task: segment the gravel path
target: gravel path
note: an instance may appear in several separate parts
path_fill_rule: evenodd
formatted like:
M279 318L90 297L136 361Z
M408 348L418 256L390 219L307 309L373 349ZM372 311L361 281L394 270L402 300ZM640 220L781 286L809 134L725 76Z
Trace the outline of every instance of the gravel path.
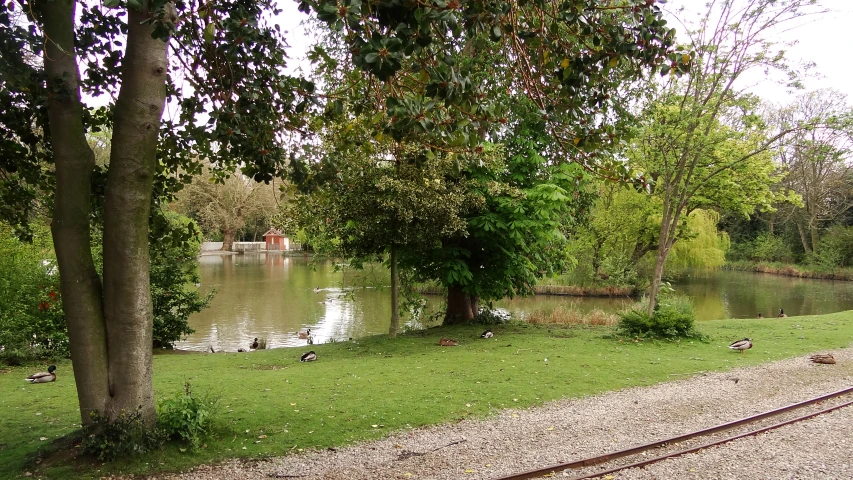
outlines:
M333 479L489 479L626 448L730 421L853 386L853 348L832 351L838 363L834 365L813 365L807 355L760 366L703 375L649 387L633 388L585 398L562 401L527 410L507 410L490 419L400 432L385 439L336 450L315 451L263 461L231 461L220 465L200 467L191 472L162 478L196 480L225 478L258 479L276 478ZM853 406L806 421L640 469L630 469L604 479L730 479L738 477L776 479L853 479ZM574 477L586 471L571 471L558 476Z

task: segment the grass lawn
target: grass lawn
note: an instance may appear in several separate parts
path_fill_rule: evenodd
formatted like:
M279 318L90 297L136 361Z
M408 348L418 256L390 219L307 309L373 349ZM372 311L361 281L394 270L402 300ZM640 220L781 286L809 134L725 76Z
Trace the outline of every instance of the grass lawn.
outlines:
M94 477L116 473L151 473L176 470L233 457L259 457L298 453L307 449L339 446L383 436L393 431L487 415L503 408L525 408L560 398L584 396L627 387L659 383L697 373L757 364L810 352L847 347L853 342L853 311L834 314L780 319L707 321L699 323L699 329L708 336L709 342L631 342L609 338L610 327L573 327L515 324L494 326L495 338L479 339L483 326L443 327L402 335L396 339L378 336L351 342L312 346L319 358L316 362L299 364L299 356L309 348L279 349L240 354L185 354L157 355L154 359L154 385L158 399L180 392L188 380L196 393L208 392L221 398L217 432L199 452L181 452L176 445L138 459L110 464L36 465L35 459L53 448L53 442L77 429L80 422L71 363L58 363L57 382L31 386L22 380L34 367L1 369L0 378L0 478L16 478L28 470L43 478ZM742 355L727 349L728 343L745 337L751 337L756 347ZM462 344L456 347L437 347L439 337L453 337Z

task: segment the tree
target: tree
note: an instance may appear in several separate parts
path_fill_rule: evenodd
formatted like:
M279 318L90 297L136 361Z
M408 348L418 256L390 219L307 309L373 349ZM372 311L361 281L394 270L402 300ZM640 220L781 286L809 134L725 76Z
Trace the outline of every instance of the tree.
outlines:
M772 197L769 187L775 180L769 160L771 151L791 130L770 133L756 112L757 101L737 88L738 82L747 72L759 69L778 69L796 79L796 73L785 63L783 47L772 39L777 27L804 15L813 2L806 0L779 2L772 0L725 0L710 4L696 26L687 32L693 57L688 76L681 78L673 77L654 91L657 98L645 107L641 131L633 143L630 155L655 180L654 193L662 198L662 218L655 267L650 290L649 315L653 312L665 263L675 241L680 220L697 208L716 207L749 215L758 206L769 207Z
M114 419L124 411L140 411L145 422L154 422L155 412L151 381L152 303L149 280L149 228L151 208L168 199L200 168L197 158L206 158L225 169L240 163L244 174L264 182L282 174L288 157L281 135L299 128L300 113L309 107L304 97L314 89L310 83L284 76L280 71L285 59L283 38L262 19L272 9L267 1L228 0L214 4L157 0L91 2L23 0L0 4L0 71L4 80L0 88L3 170L17 173L1 185L2 197L14 205L14 224L26 234L27 214L34 201L33 189L42 189L55 198L51 225L61 277L60 283L83 424L90 423L93 411ZM113 132L109 166L100 169L85 135L109 127ZM103 282L96 271L91 249L90 219L103 215ZM92 96L108 94L116 101L98 110L84 105L82 93ZM175 115L160 122L167 98L177 107ZM23 20L14 10L25 12Z
M777 155L777 161L785 175L782 185L802 197L802 205L790 204L782 207L789 211L806 253L817 253L821 228L842 216L853 207L853 158L853 111L846 103L846 95L830 90L820 90L799 96L792 105L780 109L774 119L781 130L799 125L809 126L795 131Z
M196 176L178 195L179 200L176 205L182 212L198 220L203 229L209 232L214 231L221 232L223 239L222 250L231 252L233 243L250 222L260 220L268 228L277 206L276 193L273 186L259 184L237 171L217 182L210 181L210 168L205 168L202 175Z
M327 128L320 149L322 157L318 162L309 164L307 174L310 181L301 182L302 192L296 195L282 217L290 222L281 226L288 231L305 230L317 252L349 258L353 264L360 265L369 260L387 258L391 268L392 286L392 303L390 335L395 336L399 327L399 294L398 255L403 252L434 248L450 235L466 235L465 214L477 208L483 201L467 187L468 180L456 170L455 163L448 154L427 155L422 147L386 139L381 142L371 142L370 131L361 117L350 122Z

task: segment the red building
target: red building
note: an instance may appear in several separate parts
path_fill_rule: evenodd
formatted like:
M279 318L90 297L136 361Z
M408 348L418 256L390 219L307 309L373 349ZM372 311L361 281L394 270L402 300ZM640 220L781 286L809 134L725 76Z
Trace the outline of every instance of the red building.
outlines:
M289 238L283 235L283 233L273 227L263 235L266 245L266 250L289 250Z

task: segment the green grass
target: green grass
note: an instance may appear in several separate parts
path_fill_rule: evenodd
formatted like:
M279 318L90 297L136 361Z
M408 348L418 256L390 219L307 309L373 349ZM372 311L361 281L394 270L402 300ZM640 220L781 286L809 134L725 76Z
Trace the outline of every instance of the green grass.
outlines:
M546 326L516 324L492 326L496 338L484 340L477 337L483 328L476 326L432 329L403 335L394 340L381 335L352 342L312 346L319 358L317 362L300 364L298 358L308 348L267 350L244 354L157 355L154 360L156 396L161 399L180 391L187 380L196 392L210 392L221 397L217 433L201 451L181 453L175 445L136 460L107 464L79 464L44 468L34 460L52 447L52 442L76 429L80 422L70 362L59 362L55 384L29 385L22 380L33 368L7 368L0 373L0 461L0 476L15 477L24 471L36 471L44 478L93 477L114 473L151 473L177 470L234 457L259 457L297 453L304 450L344 445L380 437L394 431L472 417L484 417L503 408L523 408L560 398L577 397L638 385L649 385L696 373L757 364L814 351L847 347L853 340L853 311L835 314L781 319L707 321L698 325L710 342L634 342L610 338L611 328ZM756 346L742 356L726 348L729 342L748 336ZM457 347L437 347L439 337L453 337L462 343Z

